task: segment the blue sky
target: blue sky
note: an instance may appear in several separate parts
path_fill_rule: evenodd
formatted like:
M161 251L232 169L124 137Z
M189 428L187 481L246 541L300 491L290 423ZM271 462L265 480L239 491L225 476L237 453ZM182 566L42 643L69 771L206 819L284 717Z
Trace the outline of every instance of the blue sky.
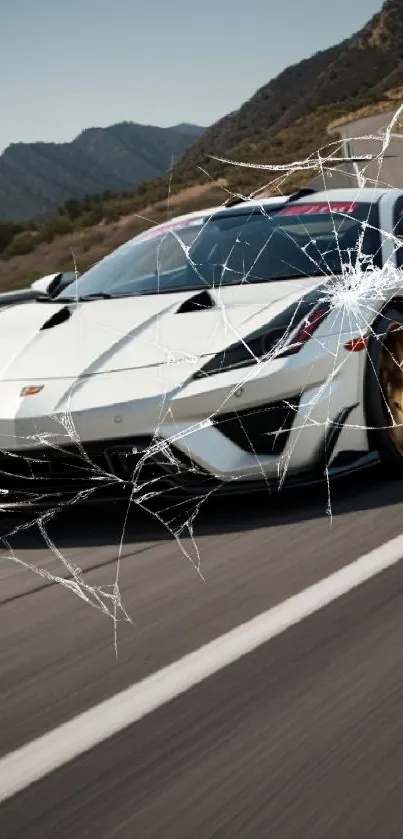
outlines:
M164 126L184 121L207 125L234 109L285 67L347 37L362 26L381 7L381 0L237 0L73 0L5 0L0 5L1 104L0 153L10 142L42 140L59 142L71 140L85 127L106 125L125 120Z

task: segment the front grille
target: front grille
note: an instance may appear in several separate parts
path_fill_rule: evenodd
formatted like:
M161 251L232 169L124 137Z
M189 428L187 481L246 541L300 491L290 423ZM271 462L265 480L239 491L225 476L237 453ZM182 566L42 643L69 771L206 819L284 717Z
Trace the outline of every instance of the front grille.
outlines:
M259 455L280 455L284 450L299 406L300 396L287 400L283 400L256 408L217 416L213 419L213 423L218 429L223 434L245 452Z
M45 448L18 452L0 451L0 490L16 491L45 494L63 492L75 492L115 487L129 491L158 493L165 488L183 488L186 494L200 492L212 480L208 474L197 468L179 452L164 442L146 438L123 440L112 440L80 445L71 444L56 448L49 445Z

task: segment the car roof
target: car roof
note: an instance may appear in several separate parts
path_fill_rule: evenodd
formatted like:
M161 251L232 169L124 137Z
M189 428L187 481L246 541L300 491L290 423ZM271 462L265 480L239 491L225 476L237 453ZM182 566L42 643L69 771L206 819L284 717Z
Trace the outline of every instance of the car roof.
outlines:
M252 199L240 200L239 204L228 206L224 204L216 206L205 208L176 216L171 218L168 222L161 222L161 226L173 222L189 219L206 217L217 214L238 212L238 210L243 211L255 208L266 207L279 206L287 203L290 197L288 194L284 196L274 196L257 199Z
M340 202L349 201L368 203L380 200L386 194L402 194L401 190L386 187L382 188L378 187L362 187L358 186L350 188L331 189L320 191L315 191L310 195L306 195L293 201L293 203L308 203L340 201Z
M258 198L247 199L231 206L222 205L206 208L175 217L177 220L207 216L220 213L231 213L263 207L279 206L288 203L292 197L292 204L338 201L359 201L364 203L377 201L385 195L393 194L398 195L403 194L403 190L385 187L361 187L357 186L349 188L329 189L320 191L304 192L299 198L297 193L293 195L269 196Z
M298 196L298 192L291 195L269 196L242 200L229 206L224 204L217 206L201 209L173 217L165 222L159 223L156 227L167 225L191 219L202 218L229 213L244 214L256 208L268 209L287 204L291 198L293 204L297 204L358 201L364 203L378 202L385 195L396 194L396 197L403 194L402 190L386 187L357 187L334 189L330 189L319 191L314 190L310 191L301 190L301 196Z

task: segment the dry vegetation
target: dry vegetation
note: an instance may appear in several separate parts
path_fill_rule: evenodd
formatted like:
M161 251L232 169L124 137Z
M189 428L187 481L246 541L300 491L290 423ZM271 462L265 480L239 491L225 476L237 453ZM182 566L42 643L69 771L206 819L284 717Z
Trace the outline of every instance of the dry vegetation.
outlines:
M354 122L358 120L388 113L393 113L403 102L403 87L400 87L386 92L385 98L376 103L369 104L360 108L355 111L351 111L330 123L328 127L329 134L349 123Z
M104 222L69 234L56 237L51 243L42 242L29 254L15 256L7 260L0 260L0 289L3 290L25 286L40 276L60 270L74 270L75 266L81 271L93 264L115 248L152 225L163 221L173 215L223 203L227 196L224 188L226 181L222 179L215 184L208 183L203 185L198 184L180 191L168 199L145 207L142 212L129 214L120 218L114 222Z

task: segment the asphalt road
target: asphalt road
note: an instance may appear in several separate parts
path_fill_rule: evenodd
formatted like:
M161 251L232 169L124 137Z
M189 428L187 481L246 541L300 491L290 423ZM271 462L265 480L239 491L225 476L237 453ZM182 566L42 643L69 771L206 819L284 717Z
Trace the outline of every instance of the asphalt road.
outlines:
M312 180L311 184L314 189L351 187L357 185L357 169L365 176L367 186L373 186L403 188L403 134L399 135L392 131L387 149L381 156L385 133L394 115L392 111L389 113L354 121L340 128L339 135L345 142L344 149L345 156L359 156L371 155L378 158L373 162L358 163L355 167L351 164L344 164L336 169L323 175L319 175ZM333 139L337 140L338 132Z
M10 799L0 806L0 839L152 839L246 839L401 838L403 831L402 783L403 777L403 562L395 566L125 730ZM194 526L204 581L174 539L150 517L133 511L125 535L120 566L120 590L133 623L120 623L116 659L112 621L57 582L41 577L16 562L17 558L53 575L69 576L65 566L45 544L38 530L18 531L2 554L0 569L0 757L319 580L402 532L403 482L391 482L377 470L371 475L344 481L331 489L332 518L326 515L327 491L294 492L276 503L267 498L216 502L202 511ZM86 584L104 586L114 583L123 511L96 510L65 515L48 529L60 554L80 565ZM195 559L191 541L185 538L182 546ZM12 523L2 518L0 528L4 534Z

